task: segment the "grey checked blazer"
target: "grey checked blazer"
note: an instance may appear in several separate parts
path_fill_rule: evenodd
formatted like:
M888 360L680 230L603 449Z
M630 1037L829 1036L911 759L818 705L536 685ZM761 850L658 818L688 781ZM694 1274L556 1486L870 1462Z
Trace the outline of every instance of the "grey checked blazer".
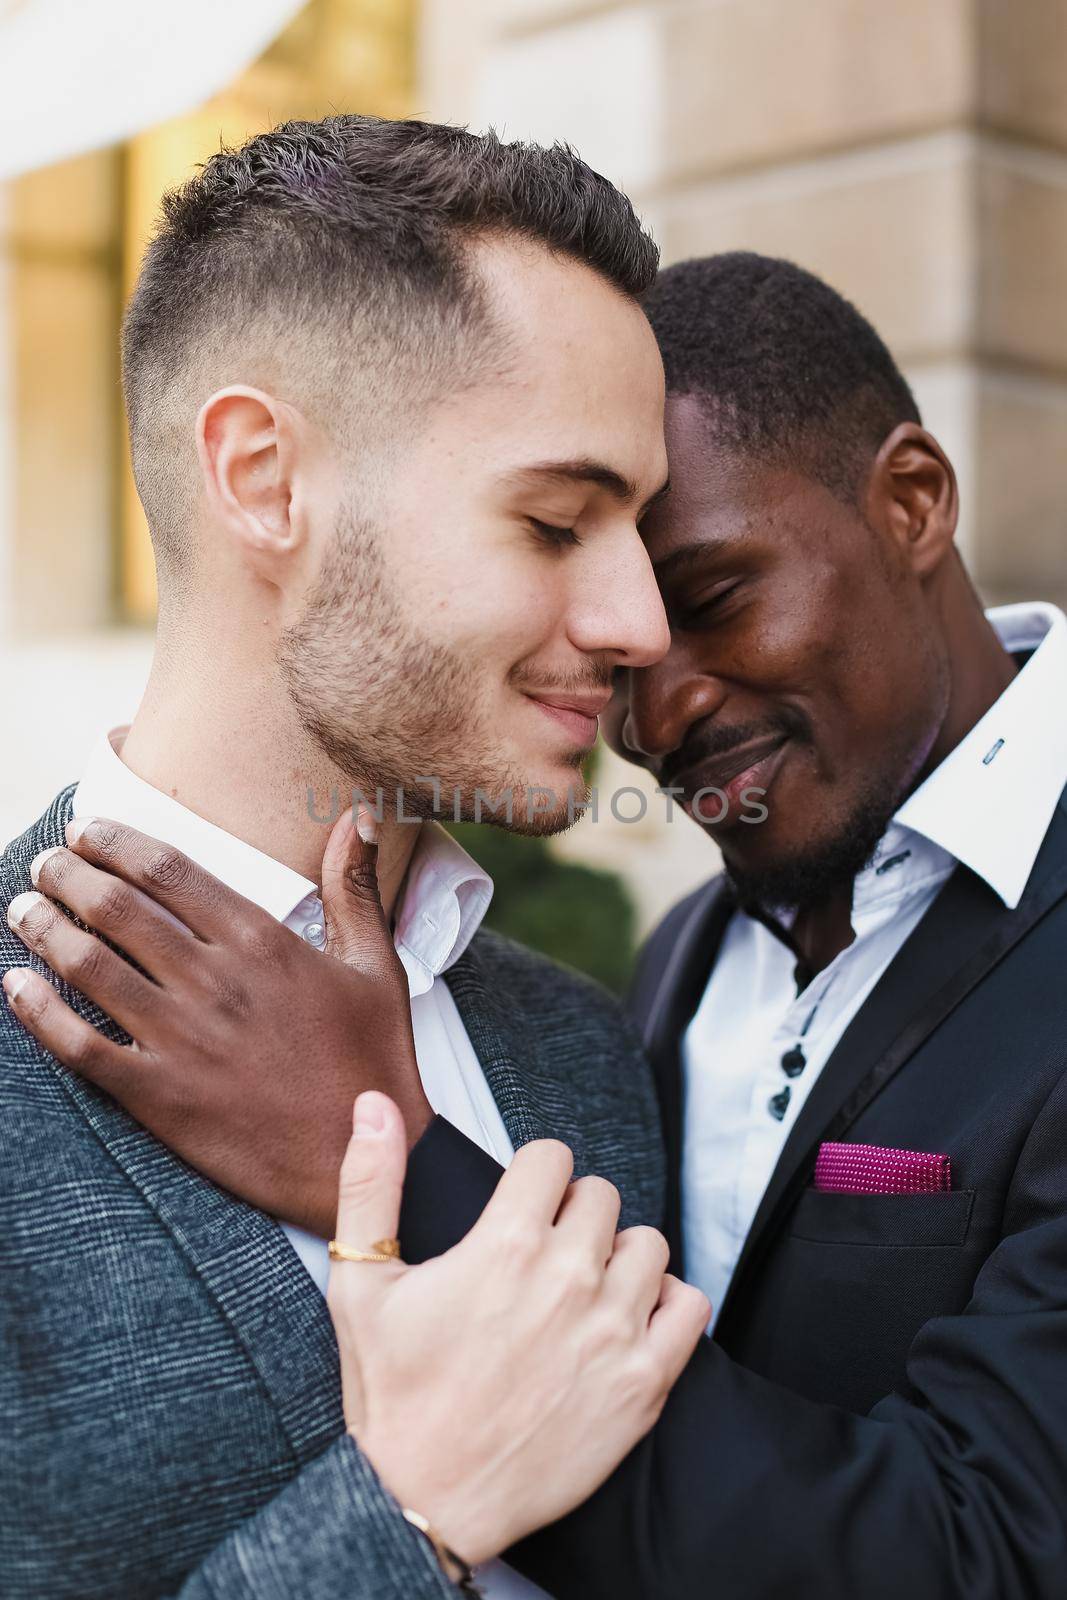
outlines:
M133 1600L164 1595L198 1600L444 1600L455 1593L343 1428L337 1353L326 1305L276 1223L195 1174L109 1099L46 1056L0 1006L0 1592L6 1600ZM664 1176L656 1107L647 1068L633 1034L610 998L590 982L485 932L447 977L514 1144L551 1134L573 1146L578 1172L602 1172L623 1191L625 1222L661 1220ZM0 909L29 886L28 865L38 851L62 842L72 789L0 857ZM2 967L27 964L27 952L0 922ZM64 990L83 1015L104 1021L81 997Z

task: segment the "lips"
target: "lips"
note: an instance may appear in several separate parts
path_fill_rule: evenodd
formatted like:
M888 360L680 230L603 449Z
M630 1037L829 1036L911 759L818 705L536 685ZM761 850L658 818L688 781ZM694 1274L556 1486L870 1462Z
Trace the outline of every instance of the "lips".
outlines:
M550 693L543 695L527 694L532 703L567 731L576 744L582 747L590 747L595 743L598 732L598 718L611 700L611 690L576 694Z
M741 804L742 796L749 788L766 788L777 771L787 742L787 736L779 734L746 743L720 755L698 760L677 773L669 785L664 781L663 786L682 790L684 801L700 821L725 821L728 814ZM717 791L698 806L692 806L693 799L704 789ZM723 799L729 810L723 811Z

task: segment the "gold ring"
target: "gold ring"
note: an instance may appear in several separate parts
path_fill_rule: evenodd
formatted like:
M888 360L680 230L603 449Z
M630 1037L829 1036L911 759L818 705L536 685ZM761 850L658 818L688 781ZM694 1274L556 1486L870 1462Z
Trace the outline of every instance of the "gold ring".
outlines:
M362 1251L346 1245L335 1239L329 1242L328 1252L330 1261L359 1262L375 1262L382 1263L400 1260L400 1244L398 1239L391 1238L375 1241L369 1251Z

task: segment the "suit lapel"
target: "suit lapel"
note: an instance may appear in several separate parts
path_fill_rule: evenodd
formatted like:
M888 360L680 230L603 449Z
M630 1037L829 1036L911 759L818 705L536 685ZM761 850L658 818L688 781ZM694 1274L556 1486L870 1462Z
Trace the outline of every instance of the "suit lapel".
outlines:
M314 1458L343 1428L337 1348L325 1302L276 1222L211 1183L180 1160L109 1098L33 1046L33 1057L54 1074L71 1101L162 1222L242 1344L277 1409L298 1465ZM63 842L63 828L70 815L72 790L67 790L35 827L9 848L8 855L29 887L28 864L38 851ZM58 984L65 998L82 1015L122 1042L127 1037L67 984ZM23 946L3 953L12 960L27 959Z
M744 1274L756 1265L781 1219L808 1179L822 1140L838 1140L931 1034L1056 903L1067 894L1067 814L1060 804L1034 868L1029 885L1018 907L1010 911L987 885L966 867L959 866L846 1030L797 1117L749 1231L724 1306L724 1314Z
M718 878L698 897L682 924L665 949L659 973L644 974L646 999L639 993L634 997L647 1053L652 1065L660 1107L667 1164L667 1186L665 1232L671 1247L672 1269L681 1276L684 1269L684 1243L681 1224L681 1175L684 1117L684 1088L681 1053L685 1032L697 1008L736 903L725 878Z
M574 1124L566 1128L560 1125L557 1087L542 1067L536 1038L524 1033L516 1039L515 1030L522 1025L492 981L480 950L480 940L477 935L461 958L444 976L514 1148L543 1137L581 1138L580 1120L565 1110L564 1121Z
M605 993L488 930L479 933L445 979L515 1150L532 1140L548 1138L563 1140L573 1153L575 1178L597 1173L616 1184L622 1199L621 1223L661 1221L664 1207L665 1163L659 1123L645 1061L633 1032Z

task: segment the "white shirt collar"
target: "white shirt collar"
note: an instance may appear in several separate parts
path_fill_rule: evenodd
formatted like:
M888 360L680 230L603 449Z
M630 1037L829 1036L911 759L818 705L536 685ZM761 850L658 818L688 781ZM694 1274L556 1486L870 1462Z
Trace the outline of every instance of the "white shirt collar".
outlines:
M128 728L116 728L95 745L73 799L74 816L101 816L128 825L183 852L212 875L283 922L304 898L318 895L318 886L283 864L215 825L140 778L122 762L119 753Z
M451 968L461 958L482 922L492 899L493 881L453 836L435 822L422 825L395 916L395 944L407 974L412 997L431 988L435 977Z
M981 876L1010 908L1018 905L1067 779L1067 720L1062 712L1067 699L1067 617L1053 605L1036 602L990 609L986 614L1007 651L1033 650L1033 655L985 715L897 811L895 821L930 840Z
M309 902L308 921L320 906L317 885L273 858L203 818L134 774L118 755L127 729L119 728L98 741L73 798L74 816L101 816L129 825L182 851L225 884L284 923L305 902ZM395 942L413 996L428 991L437 976L459 960L482 922L493 894L492 880L445 829L434 823L422 825L397 906Z

